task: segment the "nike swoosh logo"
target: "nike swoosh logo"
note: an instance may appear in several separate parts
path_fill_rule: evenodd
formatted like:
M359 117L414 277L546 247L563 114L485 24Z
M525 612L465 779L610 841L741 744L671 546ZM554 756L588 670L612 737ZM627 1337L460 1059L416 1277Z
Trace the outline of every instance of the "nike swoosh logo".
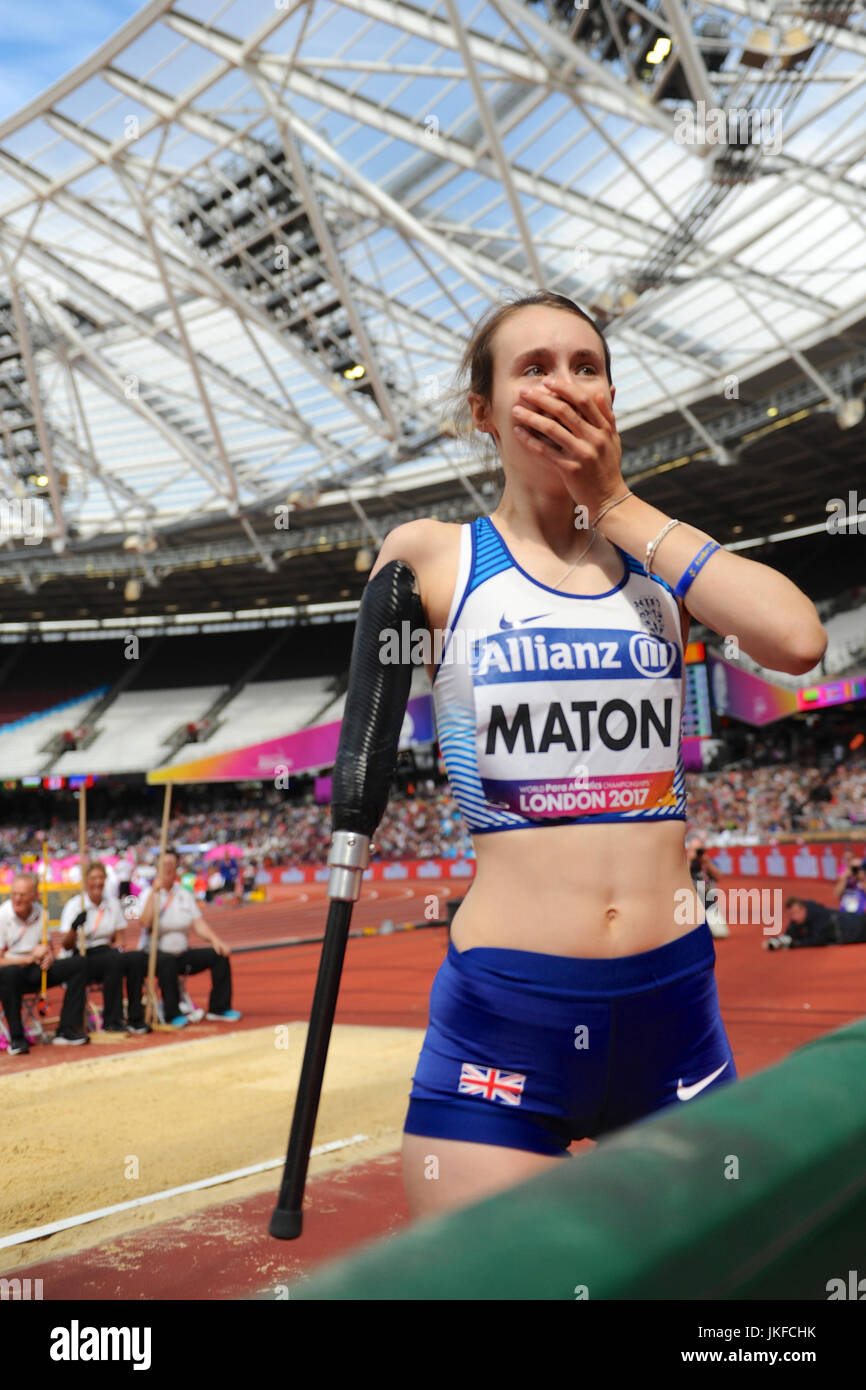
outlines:
M723 1065L706 1078L692 1085L684 1086L682 1080L679 1081L677 1088L677 1096L679 1100L686 1101L692 1098L705 1088L719 1076L728 1066L727 1060Z
M507 630L519 627L551 615L548 613L544 613L511 622L507 619L504 614L501 617L499 626L501 630Z

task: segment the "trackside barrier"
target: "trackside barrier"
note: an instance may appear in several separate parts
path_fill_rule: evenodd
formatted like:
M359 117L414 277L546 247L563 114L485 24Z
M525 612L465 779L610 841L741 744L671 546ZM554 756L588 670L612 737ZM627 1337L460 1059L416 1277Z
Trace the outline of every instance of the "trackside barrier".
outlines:
M858 1271L866 1288L866 1019L807 1043L777 1065L747 1079L670 1108L607 1139L557 1169L463 1211L426 1222L290 1287L291 1300L575 1300L826 1299L851 1282L850 1271Z

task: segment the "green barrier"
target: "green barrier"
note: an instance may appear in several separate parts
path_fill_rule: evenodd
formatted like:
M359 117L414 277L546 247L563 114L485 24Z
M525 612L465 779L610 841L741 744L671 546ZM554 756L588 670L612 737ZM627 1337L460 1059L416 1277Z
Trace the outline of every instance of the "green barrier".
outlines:
M290 1298L304 1300L816 1299L850 1297L859 1277L866 1298L866 1019L809 1043L772 1068L628 1128L561 1167L472 1207L416 1226L290 1288Z

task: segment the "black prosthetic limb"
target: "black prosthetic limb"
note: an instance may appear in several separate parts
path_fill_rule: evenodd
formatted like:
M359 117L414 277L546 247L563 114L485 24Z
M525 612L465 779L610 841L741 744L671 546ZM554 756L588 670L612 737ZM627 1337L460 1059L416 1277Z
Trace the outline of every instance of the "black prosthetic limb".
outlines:
M387 563L366 586L361 602L352 651L348 690L332 784L330 870L328 885L329 909L282 1184L269 1226L270 1235L288 1240L301 1235L303 1196L323 1077L353 907L360 895L363 872L368 867L370 840L384 813L396 765L398 743L411 685L412 666L380 660L389 630L400 632L402 623L409 620L411 632L427 626L419 598L413 591L415 576L409 564L398 560Z

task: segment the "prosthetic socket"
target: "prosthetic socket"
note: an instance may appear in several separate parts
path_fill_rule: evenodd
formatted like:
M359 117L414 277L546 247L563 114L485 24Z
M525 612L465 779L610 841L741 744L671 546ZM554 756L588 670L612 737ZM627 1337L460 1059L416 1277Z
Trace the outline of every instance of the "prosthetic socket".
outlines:
M333 776L331 817L332 828L328 898L356 902L360 894L362 875L369 863L370 840L383 815L396 767L398 743L411 685L412 665L380 660L387 629L401 630L401 623L408 620L411 632L427 626L419 596L413 593L414 572L406 562L397 559L386 564L367 585L363 593L352 649L348 690Z

